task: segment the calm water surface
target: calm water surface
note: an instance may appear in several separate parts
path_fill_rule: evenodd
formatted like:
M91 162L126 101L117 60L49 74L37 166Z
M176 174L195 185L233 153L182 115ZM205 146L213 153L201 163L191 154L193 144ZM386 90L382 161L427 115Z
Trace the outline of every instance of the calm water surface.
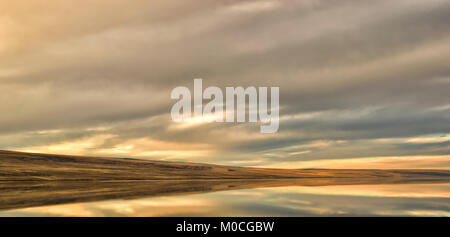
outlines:
M440 184L393 184L359 185L309 186L280 187L245 189L192 194L153 197L128 200L119 199L104 201L65 204L49 206L32 207L23 209L0 211L0 216L450 216L450 184L445 182Z

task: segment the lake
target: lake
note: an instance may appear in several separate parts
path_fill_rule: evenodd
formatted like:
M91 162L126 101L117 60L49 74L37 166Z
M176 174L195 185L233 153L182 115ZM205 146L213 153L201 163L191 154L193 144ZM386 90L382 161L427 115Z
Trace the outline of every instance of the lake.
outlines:
M88 190L84 192L73 190L85 190L78 187L86 184L73 185L55 184L50 185L34 184L27 184L23 188L8 184L2 184L3 195L0 199L0 216L89 216L111 217L128 216L279 216L450 216L450 183L418 183L331 185L324 185L290 181L277 182L265 181L256 184L244 181L233 181L234 183L218 181L210 181L196 184L190 181L182 182L155 181L150 183L132 182L115 184L107 183L95 188L96 191ZM125 190L125 186L131 189L145 189L154 191L132 194ZM10 196L6 196L5 191L9 192Z

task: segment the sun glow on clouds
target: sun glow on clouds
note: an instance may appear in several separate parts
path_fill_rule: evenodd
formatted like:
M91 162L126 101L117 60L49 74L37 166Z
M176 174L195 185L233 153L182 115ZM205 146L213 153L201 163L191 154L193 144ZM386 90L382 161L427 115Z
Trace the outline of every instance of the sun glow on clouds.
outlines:
M172 128L179 129L189 128L198 126L213 122L214 121L215 121L219 118L223 118L223 114L222 116L217 115L213 113L214 114L208 114L201 116L196 117L192 117L187 120L183 121L179 123L173 123Z
M426 137L422 137L412 138L405 141L408 143L415 143L419 144L434 143L441 143L450 141L450 135L448 134L444 134L446 135L430 136Z
M450 141L450 134L428 134L430 135L422 136L411 137L391 138L385 138L373 139L374 144L375 143L386 144L436 144L448 142Z
M60 143L46 145L42 146L28 147L18 150L21 151L28 152L45 153L59 154L80 155L89 153L89 150L94 149L102 145L104 141L115 136L111 135L98 135L96 136L79 139L73 141L69 141Z
M251 2L251 1L239 3L234 5L230 6L227 10L235 12L243 12L247 13L252 12L258 12L271 10L276 8L280 5L280 1L267 0L265 1L261 1Z
M450 155L417 155L413 156L397 156L375 157L347 158L349 159L329 159L305 161L278 162L270 165L262 166L260 167L283 168L325 168L348 169L398 169L431 168L450 169Z
M211 154L212 149L209 145L201 144L190 144L159 141L146 138L132 139L123 142L112 146L105 146L106 142L110 139L118 137L109 133L104 135L96 135L91 137L79 139L62 143L50 144L42 146L27 147L19 150L19 151L39 153L65 154L70 155L88 155L103 156L122 157L126 156L147 159L157 159L161 160L174 159L196 159L206 157Z

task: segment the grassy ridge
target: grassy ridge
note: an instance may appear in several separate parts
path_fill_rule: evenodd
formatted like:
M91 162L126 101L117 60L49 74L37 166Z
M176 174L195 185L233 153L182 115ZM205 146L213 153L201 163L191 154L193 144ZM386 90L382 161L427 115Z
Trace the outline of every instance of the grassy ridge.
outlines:
M450 170L341 170L319 169L276 169L254 168L237 167L190 163L176 162L154 161L131 159L105 158L28 153L8 151L0 151L0 181L77 181L152 180L214 179L279 179L302 178L347 178L370 179L410 179L435 180L450 179Z

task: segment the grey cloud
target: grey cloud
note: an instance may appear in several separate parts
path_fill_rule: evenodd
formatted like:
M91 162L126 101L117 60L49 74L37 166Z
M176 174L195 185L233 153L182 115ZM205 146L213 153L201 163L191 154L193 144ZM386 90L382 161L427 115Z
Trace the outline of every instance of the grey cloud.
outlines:
M316 148L298 157L285 157L284 159L317 159L381 155L430 154L449 154L448 146L415 146L376 144L372 139L410 137L450 132L449 110L431 110L450 104L450 89L448 81L441 79L450 77L448 58L450 54L450 1L439 0L429 1L312 1L282 1L264 10L241 6L250 2L230 1L219 3L209 1L170 3L147 1L126 7L119 1L114 1L108 9L97 2L91 10L80 13L69 11L70 5L48 1L48 7L45 11L35 8L28 15L20 4L10 5L8 13L12 26L21 24L21 28L11 31L11 45L0 58L0 109L7 112L0 118L0 136L18 133L14 141L4 141L1 147L11 148L73 140L96 134L112 134L116 136L106 141L103 147L111 147L132 138L150 138L162 141L211 144L220 149L239 154L257 155L295 145L307 144L323 140L337 141L344 140L348 143L320 149ZM281 121L278 136L260 137L254 124L206 124L183 129L171 129L172 124L168 115L172 102L168 94L174 86L192 86L192 79L202 77L206 86L280 86L281 116L293 116L297 114L323 113L309 119L289 119ZM61 128L65 133L48 137L33 135L35 131ZM85 132L86 127L108 125L109 129L99 132ZM20 29L30 34L29 43L17 33ZM227 158L217 156L210 159L222 161ZM365 115L357 113L369 109ZM269 163L277 159L265 158ZM245 134L236 138L238 132Z

